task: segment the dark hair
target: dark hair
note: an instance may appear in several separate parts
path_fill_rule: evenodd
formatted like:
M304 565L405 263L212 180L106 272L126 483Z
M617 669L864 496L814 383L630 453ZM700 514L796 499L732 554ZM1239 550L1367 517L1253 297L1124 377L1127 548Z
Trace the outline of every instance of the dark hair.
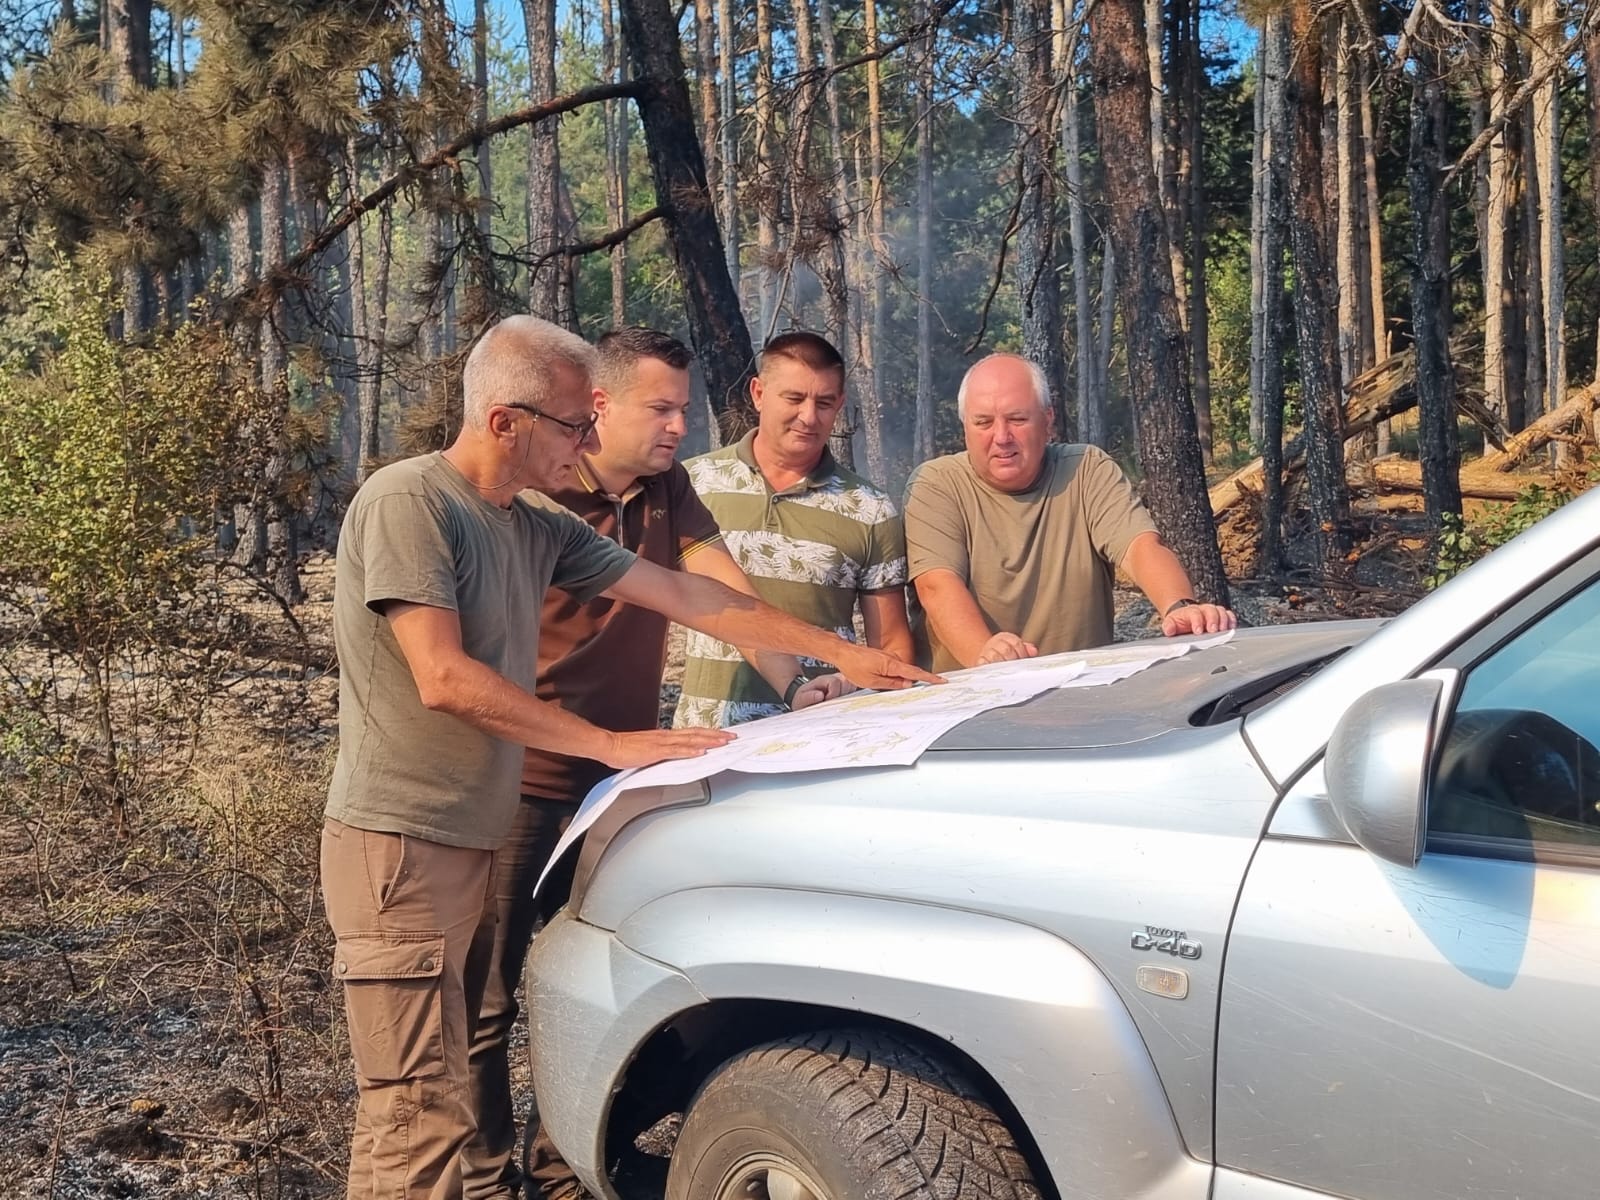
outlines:
M796 330L777 335L766 343L759 356L758 371L764 371L772 358L785 358L799 362L814 371L833 369L843 372L844 362L838 350L825 338L815 332Z
M594 386L613 392L622 384L624 376L640 361L646 359L658 360L677 370L687 369L692 361L691 352L681 341L669 334L640 325L607 331L595 343L598 361L594 373Z

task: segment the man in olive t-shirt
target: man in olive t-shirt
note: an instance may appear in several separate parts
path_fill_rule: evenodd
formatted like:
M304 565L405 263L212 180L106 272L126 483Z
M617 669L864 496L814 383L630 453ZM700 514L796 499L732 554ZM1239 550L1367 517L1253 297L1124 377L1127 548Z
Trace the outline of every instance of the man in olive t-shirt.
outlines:
M1165 636L1232 629L1235 615L1224 607L1196 602L1183 565L1165 545L1121 469L1095 446L1052 444L1053 415L1042 371L1019 355L993 354L971 367L963 381L957 400L968 449L921 465L909 481L905 515L909 573L926 617L936 671L1097 646L1112 641L1113 578L1119 566L1141 587L1162 617Z

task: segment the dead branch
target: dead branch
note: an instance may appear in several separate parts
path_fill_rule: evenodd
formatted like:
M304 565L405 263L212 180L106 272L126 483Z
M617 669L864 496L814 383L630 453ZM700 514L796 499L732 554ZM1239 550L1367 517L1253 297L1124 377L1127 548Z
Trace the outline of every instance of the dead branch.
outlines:
M1529 456L1581 421L1600 403L1600 382L1591 384L1564 400L1562 404L1507 440L1500 453L1484 456L1482 464L1488 471L1508 472Z
M1592 26L1600 17L1600 5L1591 5L1576 30L1540 70L1529 77L1507 102L1505 109L1478 134L1439 181L1437 188L1440 192L1447 190L1461 173L1473 164L1501 134L1505 127L1552 77L1564 67L1571 54L1589 35Z
M343 232L358 221L362 215L382 205L403 188L446 165L464 151L512 129L537 123L587 105L610 99L639 96L643 89L643 81L637 79L593 85L551 100L521 108L463 132L425 158L404 165L390 177L348 205L287 260L268 269L260 283L227 297L221 306L225 312L246 306L266 310L284 289L294 284L305 267L331 246Z
M1414 351L1407 350L1388 357L1348 383L1344 415L1346 439L1353 438L1376 427L1381 422L1416 407ZM1220 516L1248 495L1259 495L1264 489L1264 465L1259 457L1215 484L1209 492L1213 515ZM1464 389L1458 389L1454 400L1458 411L1483 426L1490 441L1498 446L1510 440L1495 415L1489 412L1478 397ZM1284 472L1286 482L1303 469L1304 453L1297 438L1285 447Z

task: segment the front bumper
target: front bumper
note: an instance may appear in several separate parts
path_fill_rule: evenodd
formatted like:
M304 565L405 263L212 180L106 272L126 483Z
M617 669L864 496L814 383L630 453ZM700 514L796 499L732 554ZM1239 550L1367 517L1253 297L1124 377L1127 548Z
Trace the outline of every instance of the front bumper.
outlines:
M565 910L554 918L533 941L524 976L534 1082L541 1120L565 1159L593 1195L617 1200L607 1175L604 1152L606 1125L614 1096L637 1049L657 1029L676 1014L706 1002L684 975L624 947L611 932L583 923Z

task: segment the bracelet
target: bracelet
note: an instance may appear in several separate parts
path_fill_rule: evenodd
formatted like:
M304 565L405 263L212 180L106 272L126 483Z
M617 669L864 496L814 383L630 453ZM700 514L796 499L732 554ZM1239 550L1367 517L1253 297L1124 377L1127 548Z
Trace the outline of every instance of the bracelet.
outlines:
M1184 597L1174 602L1163 611L1162 615L1163 619L1179 608L1196 605L1200 602L1191 597Z
M799 690L811 681L803 672L795 676L788 684L783 695L783 702L786 708L792 709L794 699Z

